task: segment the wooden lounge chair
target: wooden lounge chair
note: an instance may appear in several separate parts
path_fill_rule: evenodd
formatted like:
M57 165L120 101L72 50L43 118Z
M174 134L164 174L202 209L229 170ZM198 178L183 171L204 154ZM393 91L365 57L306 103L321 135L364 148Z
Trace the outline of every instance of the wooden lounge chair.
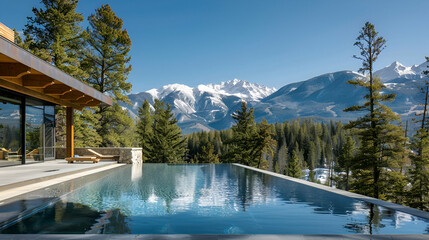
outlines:
M69 157L64 159L67 161L69 162L67 163L72 163L76 161L92 161L94 163L98 163L100 159L96 157L92 156L80 156L76 157Z
M88 151L95 155L98 158L102 160L114 160L118 161L120 156L118 155L104 155L97 152L91 149L88 149Z

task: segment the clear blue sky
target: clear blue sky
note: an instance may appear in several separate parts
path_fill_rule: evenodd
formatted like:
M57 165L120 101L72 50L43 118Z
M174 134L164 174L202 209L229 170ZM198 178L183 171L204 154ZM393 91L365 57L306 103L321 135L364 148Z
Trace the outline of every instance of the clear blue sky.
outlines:
M304 80L324 73L342 70L358 70L361 62L351 57L359 51L352 45L360 29L366 21L372 22L383 37L387 38L387 45L376 64L377 69L386 66L396 60L408 66L422 63L425 56L429 56L429 0L361 0L357 1L347 0L178 0L81 0L78 9L86 17L102 4L108 3L123 20L132 40L132 60L133 70L128 79L133 85L133 93L160 87L167 84L176 83L186 84L193 87L199 84L217 83L235 78L279 88L289 83ZM0 21L11 28L22 29L26 23L26 16L32 16L31 8L40 5L38 0L1 1Z

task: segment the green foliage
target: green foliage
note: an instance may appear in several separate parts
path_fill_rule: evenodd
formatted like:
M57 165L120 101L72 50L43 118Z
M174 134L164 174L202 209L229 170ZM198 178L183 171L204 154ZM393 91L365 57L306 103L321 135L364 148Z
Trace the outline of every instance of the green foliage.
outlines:
M99 115L95 114L92 109L84 109L79 113L75 112L74 117L75 139L75 147L96 147L100 146L102 139L100 135L98 134L97 129L93 126L98 126L98 121Z
M134 121L128 114L128 111L123 109L116 102L113 105L107 108L100 114L103 121L99 121L99 126L98 133L102 138L101 147L112 147L137 146L137 140L136 129Z
M372 74L373 64L384 47L385 41L375 30L373 25L367 22L361 31L355 44L360 50L361 57L354 57L362 61L362 67L358 70L363 73L369 72L369 79L357 79L348 81L349 84L366 88L369 92L363 98L367 101L362 105L358 105L347 108L343 111L363 111L368 113L354 121L350 121L345 127L349 129L353 129L360 138L361 142L354 166L356 180L354 185L355 191L377 198L384 198L387 188L387 182L382 180L386 171L396 171L400 169L405 140L402 135L403 133L400 127L392 124L399 121L399 116L381 102L393 101L396 94L382 94L382 90L386 86L377 78L373 78ZM372 186L372 191L368 193L368 186Z
M355 155L355 151L356 143L351 136L348 136L345 142L340 151L340 154L338 159L339 165L342 169L344 169L346 173L345 178L345 190L349 190L349 176L350 170L354 162Z
M429 134L426 127L421 129L416 133L412 139L410 148L416 150L410 154L412 165L409 171L409 180L411 183L411 188L408 194L408 204L413 207L418 208L422 210L429 210Z
M296 178L300 178L302 174L302 165L297 153L296 150L293 150L290 158L288 164L287 175Z
M134 122L126 110L121 109L116 101L129 101L126 95L131 89L131 83L126 82L127 76L131 70L129 63L130 59L128 55L131 45L131 41L126 30L122 29L123 23L121 19L117 17L109 5L103 5L94 11L97 12L88 17L89 26L83 34L85 46L85 51L81 51L81 68L88 74L82 79L93 87L101 92L109 95L114 98L114 102L113 106L105 107L94 107L95 113L100 116L98 123L93 122L92 125L98 132L102 139L100 146L109 147L132 146L137 144L136 137L134 133L135 127Z
M113 11L108 4L106 4L97 9L95 14L88 17L89 26L84 33L84 38L86 46L86 51L83 51L82 64L82 69L89 74L84 80L96 89L103 93L111 94L116 100L123 101L128 101L126 94L130 92L132 86L131 83L126 82L127 76L131 70L131 66L129 63L132 58L128 55L131 47L131 41L126 30L123 27L123 22Z
M157 163L182 163L186 152L185 141L181 134L181 130L177 125L177 121L171 112L171 107L168 103L167 105L157 99L156 98L154 106L154 111L151 116L153 120L151 134L144 135L140 135L140 139L145 138L145 144L148 146L143 149L143 154L148 162ZM140 126L139 134L146 134L148 131L142 131L142 125L138 125ZM143 105L141 117L145 117L144 112L147 111L148 105L145 110ZM148 121L148 118L141 118L139 122ZM149 124L144 127L150 128Z
M82 49L81 29L80 24L83 20L83 16L79 13L75 12L79 0L41 0L42 8L38 9L34 7L32 10L34 17L28 17L28 22L25 27L24 34L26 37L24 43L31 52L43 59L54 64L55 66L69 74L80 79L85 74L80 68L80 62L78 58L78 54Z
M269 154L273 155L272 147L274 146L275 142L271 137L271 127L265 119L257 126L254 121L253 108L248 109L246 102L242 102L241 109L236 111L232 116L236 123L232 128L232 138L227 141L229 147L229 151L228 153L230 162L236 162L255 167L260 167L263 163L264 167L266 165L263 159L263 154Z
M148 141L152 137L153 133L153 120L151 114L150 106L149 102L145 99L145 100L141 107L139 107L138 116L139 116L139 120L137 123L137 132L139 140L139 143L142 148L142 159L144 163L148 158L148 155L147 155L150 150L150 145Z
M236 123L232 128L233 137L228 143L230 146L230 161L239 163L250 166L257 166L259 157L256 154L255 143L258 135L256 125L254 121L253 108L248 109L246 102L242 102L241 106L241 110L237 110L232 116Z
M196 162L201 163L219 163L219 158L217 153L216 155L213 144L209 143L208 142L206 146L202 146L201 150L198 154L197 152Z

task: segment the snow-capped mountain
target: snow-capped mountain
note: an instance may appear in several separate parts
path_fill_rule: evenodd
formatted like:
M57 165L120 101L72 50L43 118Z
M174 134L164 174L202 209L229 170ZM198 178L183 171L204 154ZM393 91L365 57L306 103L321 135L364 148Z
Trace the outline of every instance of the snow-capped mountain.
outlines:
M375 72L374 71L374 76L378 76L383 82L387 82L387 81L399 78L411 79L418 78L424 78L423 71L429 70L427 61L419 65L414 65L410 67L407 67L400 63L396 61L390 65Z
M359 73L351 71L340 71L324 74L304 81L288 84L278 90L268 87L236 79L218 84L200 85L194 88L179 84L167 85L159 89L154 89L141 93L128 95L133 106L122 105L129 109L132 116L136 117L138 110L145 98L152 104L156 98L170 104L175 115L184 133L204 130L229 128L233 124L232 113L239 108L242 101L247 101L249 106L254 107L255 121L261 121L263 117L271 123L280 122L299 117L311 117L322 121L331 119L348 121L359 116L357 112L343 112L344 109L353 105L362 104L364 100L365 89L347 84L348 80L366 77ZM396 61L390 65L375 72L374 76L379 76L386 86L385 93L397 93L396 101L387 104L394 111L402 116L403 120L413 118L415 114L421 110L422 96L417 86L423 86L425 80L429 80L422 72L428 70L428 63L407 67Z
M172 111L175 115L180 125L185 133L196 131L231 127L232 123L231 113L238 109L242 101L250 102L257 102L273 93L276 89L252 83L242 80L235 79L217 84L199 85L194 88L181 84L172 84L164 86L159 89L152 89L148 91L136 94L128 95L132 103L132 107L123 105L129 109L133 117L136 117L139 107L146 98L152 105L155 99L159 99L172 106Z

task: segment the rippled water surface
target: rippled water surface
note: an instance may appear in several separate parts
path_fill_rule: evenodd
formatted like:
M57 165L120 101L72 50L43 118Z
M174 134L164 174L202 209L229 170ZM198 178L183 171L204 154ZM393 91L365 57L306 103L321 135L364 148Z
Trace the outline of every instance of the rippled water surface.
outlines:
M3 230L2 233L121 233L144 234L351 234L355 233L388 234L429 234L429 221L406 214L303 185L236 166L226 164L212 165L183 165L145 164L141 166L129 166L121 169L64 196L59 201L10 227Z

